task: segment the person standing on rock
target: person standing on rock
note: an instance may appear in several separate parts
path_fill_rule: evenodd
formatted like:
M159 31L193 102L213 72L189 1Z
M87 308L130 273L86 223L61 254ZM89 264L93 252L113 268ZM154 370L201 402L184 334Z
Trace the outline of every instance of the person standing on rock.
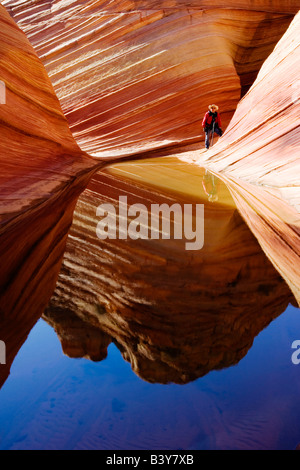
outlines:
M220 115L218 112L219 107L213 104L208 106L209 111L207 111L203 119L202 124L205 134L205 145L206 149L209 149L210 141L210 137L212 136L213 137L214 132L221 137L223 133L222 129L221 128L221 122Z

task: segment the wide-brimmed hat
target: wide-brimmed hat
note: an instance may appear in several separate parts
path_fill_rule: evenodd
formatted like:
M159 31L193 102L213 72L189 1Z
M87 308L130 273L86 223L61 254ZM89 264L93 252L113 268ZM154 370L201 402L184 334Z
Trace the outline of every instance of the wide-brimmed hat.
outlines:
M219 108L217 105L213 104L211 105L209 105L208 108L211 112L211 108L214 107L216 110L217 112Z

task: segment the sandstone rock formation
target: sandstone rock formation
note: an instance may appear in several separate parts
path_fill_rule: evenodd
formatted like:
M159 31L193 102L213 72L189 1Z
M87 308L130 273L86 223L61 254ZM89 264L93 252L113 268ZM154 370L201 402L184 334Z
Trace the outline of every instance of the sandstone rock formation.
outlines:
M19 2L9 0L4 2L15 20L25 32L45 65L76 141L82 149L95 156L118 157L170 145L188 145L203 140L201 121L209 103L217 101L222 110L223 123L226 128L241 97L253 82L262 64L285 31L300 6L300 1L270 2L259 0L251 2L244 0L227 2L219 1L132 1L116 0L107 2L91 1L48 1Z
M209 371L235 364L246 354L254 338L270 321L283 312L293 297L288 287L265 256L256 240L240 216L225 185L203 170L170 157L118 164L94 176L88 187L80 197L75 211L62 268L55 292L44 316L58 331L67 354L69 345L64 346L64 338L72 333L73 343L80 349L85 339L88 326L107 333L120 349L124 358L130 362L134 371L145 380L164 383L168 382L185 383L205 374ZM129 207L134 203L145 204L150 212L151 204L176 203L181 205L196 201L205 205L205 242L202 250L186 251L185 240L161 239L112 239L100 240L95 234L100 217L95 216L99 204L113 204L119 214L119 195L126 195ZM76 339L68 325L68 319L78 317L82 323ZM188 177L189 183L188 192L185 186Z
M3 377L7 375L12 360L30 330L41 314L51 295L57 278L76 199L85 186L96 164L80 150L73 138L52 87L51 83L43 66L23 32L17 27L4 8L0 5L0 77L5 86L5 99L0 106L0 126L1 130L0 149L1 168L0 183L0 238L1 242L0 305L0 337L7 345L7 367L1 366L0 372Z
M262 64L289 25L300 5L299 1L217 1L92 1L34 0L29 2L5 0L3 4L28 37L36 52L2 7L0 11L0 79L5 85L6 105L0 104L1 148L1 292L1 340L7 341L10 362L45 306L56 281L75 202L97 166L84 151L98 158L118 158L150 150L157 155L159 147L187 147L202 140L201 119L211 100L220 104L225 129L240 99L252 83ZM95 204L115 200L119 194L128 194L128 202L162 201L199 202L205 196L199 192L203 164L227 184L239 210L267 255L300 302L299 250L299 18L298 14L262 68L254 84L241 102L224 136L210 152L189 152L164 165L157 161L157 169L145 161L132 172L132 166L115 167L93 179L78 206L59 283L47 313L58 333L68 354L102 358L111 336L131 362L135 371L149 380L185 382L216 368L234 363L246 353L254 336L292 300L290 291L264 255L232 205L227 189L220 189L226 201L214 208L208 203L208 244L199 256L188 256L180 243L165 241L145 246L146 241L102 243L102 253L95 237ZM189 310L184 316L183 288L190 300ZM185 332L187 340L184 344L176 339L178 328ZM217 218L222 229L216 235L213 223ZM68 317L65 321L60 316L66 310ZM258 301L263 312L257 316ZM69 288L77 295L70 296Z

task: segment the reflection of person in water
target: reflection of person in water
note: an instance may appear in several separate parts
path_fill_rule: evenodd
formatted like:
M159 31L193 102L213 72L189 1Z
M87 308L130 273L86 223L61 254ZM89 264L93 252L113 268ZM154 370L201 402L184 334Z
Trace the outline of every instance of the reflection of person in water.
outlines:
M208 201L211 202L215 202L218 200L217 187L216 183L215 182L215 176L207 170L206 169L202 182L203 188L208 197Z

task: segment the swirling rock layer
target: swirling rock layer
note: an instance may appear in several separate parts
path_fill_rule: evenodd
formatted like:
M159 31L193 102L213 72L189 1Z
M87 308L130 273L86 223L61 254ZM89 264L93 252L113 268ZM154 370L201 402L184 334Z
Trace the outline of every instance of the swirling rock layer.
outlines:
M1 375L7 376L11 361L33 325L40 316L52 293L60 267L62 257L76 199L85 186L96 164L81 151L73 138L50 81L43 66L23 32L19 29L2 6L0 6L0 76L4 86L3 100L0 106L0 158L1 164L0 187L0 238L1 246L0 259L1 263L0 284L0 337L7 345L7 367L1 366Z
M287 28L300 2L233 2L180 2L98 1L75 1L62 1L4 2L13 17L24 30L47 69L73 134L80 147L92 155L118 157L170 145L186 145L203 140L201 121L209 103L217 101L222 110L224 128L229 122L240 98L253 82L260 67Z

